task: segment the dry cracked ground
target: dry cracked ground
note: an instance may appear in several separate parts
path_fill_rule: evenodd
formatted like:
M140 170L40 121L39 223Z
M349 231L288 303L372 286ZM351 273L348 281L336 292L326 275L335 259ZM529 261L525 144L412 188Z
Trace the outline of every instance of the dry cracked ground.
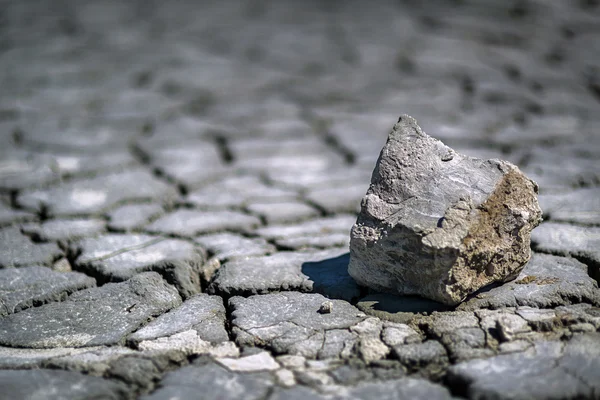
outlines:
M600 398L600 101L600 6L597 1L272 1L3 1L0 9L0 399L171 399L178 398L311 399L567 399ZM417 118L425 131L467 155L511 160L538 182L545 221L533 232L534 257L515 281L480 291L452 310L429 301L373 293L357 285L347 274L349 232L379 152L395 120L405 112Z

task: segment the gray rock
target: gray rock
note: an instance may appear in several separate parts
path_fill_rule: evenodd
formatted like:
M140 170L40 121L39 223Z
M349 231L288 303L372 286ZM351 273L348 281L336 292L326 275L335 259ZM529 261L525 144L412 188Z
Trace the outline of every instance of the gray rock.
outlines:
M429 340L422 343L418 343L399 345L392 348L394 356L399 359L402 364L408 367L411 371L420 373L433 378L438 378L443 374L449 363L447 352L443 345L434 340Z
M235 259L224 264L217 272L208 289L210 293L233 295L240 295L261 294L286 290L294 290L306 292L319 292L329 297L350 300L359 296L360 289L347 273L347 258L341 250L314 252L280 252L270 256L244 259Z
M164 400L176 398L198 398L199 395L206 394L213 398L232 399L236 398L253 399L264 399L274 385L270 374L266 372L252 373L239 373L231 372L213 362L202 364L198 361L193 365L187 366L176 371L167 373L163 380L159 383L159 387L150 395L141 398L145 400Z
M0 201L0 225L4 225L11 224L17 222L34 221L37 219L36 215L32 213L27 211L14 209L10 207L2 201Z
M59 273L45 267L32 266L15 269L0 269L0 316L11 314L33 306L38 306L50 302L63 300L70 294L78 290L94 287L96 283L94 279L81 273L71 272Z
M76 348L62 347L51 349L29 349L6 347L0 346L0 370L9 369L28 369L45 367L46 363L58 358L74 356L78 354L88 352L90 348Z
M104 376L110 370L111 366L125 356L130 355L135 355L140 353L126 347L117 346L103 347L71 349L72 350L66 354L54 356L50 359L46 359L40 364L45 368L60 369L64 370L81 372L87 374L97 376ZM36 349L36 351L42 352L55 351L59 349Z
M262 238L248 238L231 233L223 233L196 237L194 241L201 245L221 261L230 260L236 258L242 258L254 256L261 256L275 252L275 247Z
M316 236L306 235L289 238L283 238L274 240L278 247L284 249L300 250L309 249L327 249L337 247L342 247L347 249L349 247L350 239L348 234L334 232Z
M565 224L549 222L545 222L532 232L532 244L535 250L543 252L566 256L571 256L588 265L588 274L599 283L600 281L600 227L583 227Z
M0 268L27 266L28 265L52 265L52 263L62 257L63 253L56 243L34 243L16 227L8 227L0 230Z
M593 398L599 389L598 372L600 365L600 333L575 335L567 344L552 341L536 342L534 348L522 353L501 355L486 359L469 361L450 367L448 377L449 385L456 389L457 394L472 398L519 399L542 398L551 399L574 398Z
M26 224L21 226L22 232L38 241L64 241L73 240L89 236L94 236L105 231L105 221L98 219L75 219L71 220L51 220L38 224Z
M241 207L264 201L286 201L293 200L297 195L296 191L289 189L284 189L266 185L259 177L252 175L244 175L238 176L234 175L202 187L202 188L192 192L186 197L186 201L194 205L201 207L222 208L236 207Z
M179 209L156 220L145 228L148 232L192 237L204 233L210 233L230 230L235 231L240 231L249 230L260 225L260 221L257 217L236 211L200 211L185 209Z
M391 133L377 163L369 190L363 199L361 213L352 230L349 273L360 283L378 290L404 294L416 294L452 305L458 304L469 294L492 282L512 280L519 273L531 255L529 244L531 231L542 219L536 196L537 186L510 163L498 160L481 160L460 155L438 141L426 135L410 116L402 116Z
M81 254L75 261L75 267L95 277L100 283L126 280L144 271L155 271L160 273L167 281L175 286L183 297L188 297L200 292L200 280L199 273L204 263L205 259L202 249L186 241L178 239L169 239L139 234L109 234L94 238L88 238L72 244L72 252Z
M240 297L232 297L229 302L232 309L232 331L239 346L265 346L271 349L277 354L301 355L308 358L327 357L340 357L345 350L350 350L355 341L356 335L353 335L347 330L364 319L364 315L348 303L340 300L332 300L333 305L331 313L323 314L319 313L320 305L328 299L318 294L303 294L295 292L283 292L278 294L258 295L246 298Z
M254 202L247 206L247 210L262 217L269 224L288 223L319 216L318 210L305 203L295 200L284 201Z
M364 382L343 391L345 393L335 398L344 399L379 399L383 400L416 399L433 399L440 400L453 398L448 390L442 386L422 379L408 378L400 378L402 379L380 382Z
M163 214L164 212L163 208L157 204L128 204L111 211L107 214L109 218L108 226L111 230L118 231L129 231L137 229L147 224L150 220Z
M339 184L333 187L317 188L309 191L306 195L307 198L322 209L331 214L344 212L357 213L360 209L361 199L364 194L364 182L354 183Z
M159 180L147 171L143 169L131 169L127 172L115 173L93 178L67 182L48 189L25 192L17 197L17 201L22 206L34 210L44 209L49 215L65 215L98 214L109 207L124 201L152 199L169 201L174 199L177 195L175 188Z
M506 307L527 306L541 308L547 308L583 302L594 304L600 304L600 291L596 282L587 273L587 266L573 259L545 254L534 253L531 259L515 280L490 289L485 289L458 306L458 310L474 310L484 308L496 309Z
M41 369L43 370L6 370L0 371L0 386L2 390L0 398L8 400L35 399L59 400L64 399L83 400L93 398L112 400L119 400L129 395L130 390L124 383L87 375L75 372Z
M347 235L356 219L354 216L342 214L333 217L321 218L308 221L292 225L272 225L254 230L257 234L268 239L285 239L310 236L326 236L333 233L339 233Z
M146 340L151 340L172 335L192 329L196 331L199 337L203 340L214 343L218 343L228 341L229 337L225 328L225 308L223 305L223 301L220 297L203 294L198 294L188 299L180 306L167 313L160 316L133 334L129 336L129 340L135 342L140 342Z
M568 222L587 225L600 225L600 188L594 187L589 188L583 188L570 190L564 193L557 193L540 195L539 201L544 213L551 221L562 222Z
M174 288L168 285L157 273L147 272L136 276L125 282L106 284L102 287L86 289L72 294L65 302L51 303L4 317L0 321L0 344L15 347L45 348L64 347L77 347L122 344L126 336L147 321L150 317L162 314L181 303L181 299Z

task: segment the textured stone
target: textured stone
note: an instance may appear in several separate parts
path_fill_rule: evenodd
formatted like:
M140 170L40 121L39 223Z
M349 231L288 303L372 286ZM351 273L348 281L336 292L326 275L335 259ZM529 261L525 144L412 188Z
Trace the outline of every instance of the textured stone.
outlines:
M33 306L38 306L50 302L63 300L70 294L78 290L89 288L96 285L95 279L76 272L59 273L45 267L32 266L15 269L0 269L0 316L11 314Z
M147 224L151 218L161 216L164 212L163 208L157 204L130 204L118 208L111 211L107 214L109 218L108 226L111 230L118 231L129 231L138 229Z
M231 233L216 234L196 237L194 241L200 244L212 254L220 260L224 261L236 258L242 258L254 256L261 256L275 252L275 247L262 238L248 238Z
M73 356L90 351L90 348L77 348L63 347L51 349L29 349L6 347L0 346L0 370L7 369L22 369L39 368L46 365L50 360L65 357Z
M125 280L145 271L154 271L158 272L170 283L176 286L182 296L187 297L200 292L200 282L199 273L205 259L202 249L188 242L178 239L169 239L139 234L109 234L94 238L88 238L72 244L72 252L80 255L75 261L76 268L93 276L100 282L112 282Z
M230 339L225 328L225 309L223 305L223 301L220 297L203 294L198 294L188 299L180 306L172 310L168 313L160 316L130 336L129 340L136 342L146 340L150 340L171 335L192 329L196 331L199 337L203 340L214 343L224 342Z
M257 217L234 211L200 211L184 209L179 209L156 220L145 228L148 232L192 237L204 233L209 233L229 230L238 231L249 230L261 224Z
M45 361L42 364L44 368L60 369L64 370L82 372L90 375L99 376L105 376L113 364L125 356L130 355L135 355L140 353L126 347L116 346L107 347L103 346L92 348L80 348L63 355L61 355ZM52 350L39 349L35 351L46 352Z
M248 211L260 215L269 224L288 223L319 216L319 211L303 202L290 200L288 201L254 202L247 207Z
M588 274L599 283L600 281L600 227L584 227L558 223L549 222L545 222L532 232L532 244L537 251L567 256L571 256L576 258L588 265Z
M565 193L560 193L540 195L539 201L545 216L547 215L551 221L576 223L577 224L600 225L600 188L596 187L590 188L582 188L568 191Z
M97 219L74 219L72 220L52 220L46 221L40 224L26 224L21 226L22 232L38 241L65 241L78 239L84 237L97 235L105 230L105 221Z
M534 253L531 259L515 280L496 287L486 289L473 296L458 306L458 310L474 310L484 308L496 309L504 307L528 306L540 308L547 308L583 302L595 304L600 304L600 291L596 282L587 273L588 267L574 259L538 253Z
M507 354L481 360L473 360L450 367L448 377L449 384L460 394L470 398L518 399L533 398L593 398L599 389L598 378L600 339L599 333L577 335L565 345L559 342L537 342L534 348L523 353Z
M233 358L220 358L215 360L230 371L239 372L248 372L271 371L279 369L279 365L268 352L265 351L252 355L235 359Z
M317 311L326 298L318 294L303 294L295 292L284 292L277 294L251 296L250 298L234 297L230 299L230 304L233 309L232 331L239 346L266 346L271 349L277 354L286 354L299 355L309 358L322 358L326 355L333 357L340 357L345 347L344 340L354 343L353 336L346 330L364 319L364 315L348 303L340 300L333 300L332 313L322 314ZM346 337L335 337L343 331L346 332Z
M339 250L313 252L280 252L270 256L244 259L235 259L226 263L218 270L214 279L207 290L212 293L235 295L262 294L273 291L290 290L295 290L307 292L318 292L334 298L341 298L349 300L359 296L360 290L356 284L349 276L346 269L347 257Z
M27 266L28 265L50 265L61 257L63 253L56 243L33 243L30 238L22 234L20 230L16 227L8 227L0 230L0 268Z
M176 398L197 398L199 394L210 394L210 398L232 399L236 398L253 399L264 399L274 384L268 372L250 373L239 373L231 372L213 362L207 362L201 359L205 364L196 363L173 372L169 372L159 384L159 388L150 395L141 397L145 400L164 400Z
M142 169L132 169L126 172L117 173L81 180L67 182L45 190L38 190L24 193L17 198L18 203L24 207L34 210L42 209L50 215L62 215L97 214L119 202L126 201L152 199L169 201L174 199L177 195L175 188L159 180L147 171Z
M58 400L67 398L82 400L92 398L100 398L108 400L119 400L128 395L129 390L124 383L86 375L74 372L41 369L43 370L8 370L0 371L0 386L2 390L1 396L6 399L36 399L41 398L51 400Z
M136 276L128 281L120 283L110 283L98 288L91 288L74 293L64 302L47 304L40 307L27 309L0 319L0 344L9 346L39 348L76 347L118 344L124 342L125 336L136 329L151 317L165 312L181 303L181 299L174 288L170 286L156 273L148 272Z
M537 185L522 174L517 167L505 161L476 159L460 155L438 141L426 135L410 116L402 116L391 133L377 163L369 190L363 199L361 213L352 230L349 272L358 282L378 290L404 294L416 294L452 305L457 304L469 294L490 283L514 279L530 258L530 231L541 222L541 212L536 199Z
M33 221L37 219L36 215L32 213L27 211L14 209L10 207L2 201L0 201L0 225L11 224L11 223L29 221Z

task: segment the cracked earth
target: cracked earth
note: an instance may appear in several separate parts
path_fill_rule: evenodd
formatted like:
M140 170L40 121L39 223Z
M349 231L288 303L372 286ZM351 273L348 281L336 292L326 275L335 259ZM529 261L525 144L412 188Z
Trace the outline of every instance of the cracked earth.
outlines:
M600 132L600 6L597 1L483 0L340 2L253 1L228 2L7 1L0 3L0 399L164 399L183 398L305 399L567 399L600 398ZM481 289L455 308L424 299L383 294L358 286L347 273L349 235L380 150L399 114L413 115L426 132L466 155L510 160L539 183L544 222L532 232L532 259L515 281Z

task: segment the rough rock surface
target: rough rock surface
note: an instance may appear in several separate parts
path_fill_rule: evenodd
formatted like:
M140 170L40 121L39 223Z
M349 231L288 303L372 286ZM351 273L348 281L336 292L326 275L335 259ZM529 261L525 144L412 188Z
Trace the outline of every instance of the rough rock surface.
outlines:
M362 202L362 208L351 235L349 273L360 283L378 290L404 294L416 294L450 305L459 303L469 294L490 283L512 280L517 276L531 256L530 245L530 233L541 221L541 212L537 200L538 186L522 174L516 166L501 160L482 160L461 155L424 133L413 118L405 115L399 119L382 150L373 174L370 187Z
M69 272L59 273L45 267L32 266L15 269L6 269L0 270L0 316L11 314L33 306L38 306L42 304L63 299L73 292L95 286L96 282L93 278L77 272Z
M15 347L45 348L62 347L75 347L118 344L122 342L125 336L136 329L151 317L165 312L181 303L181 299L174 288L170 286L156 273L148 272L136 276L126 282L110 284L77 292L69 297L67 301L51 303L36 308L32 308L7 316L0 320L0 344ZM30 321L35 321L33 327Z
M600 336L599 270L600 106L600 5L599 1L461 0L296 1L292 0L182 1L1 0L0 13L0 299L16 312L0 316L0 400L214 398L364 400L379 399L598 398ZM399 112L415 116L426 130L463 155L512 162L540 185L539 201L546 221L532 231L533 257L513 282L488 284L455 307L417 296L400 296L359 286L348 273L350 233L381 149Z

